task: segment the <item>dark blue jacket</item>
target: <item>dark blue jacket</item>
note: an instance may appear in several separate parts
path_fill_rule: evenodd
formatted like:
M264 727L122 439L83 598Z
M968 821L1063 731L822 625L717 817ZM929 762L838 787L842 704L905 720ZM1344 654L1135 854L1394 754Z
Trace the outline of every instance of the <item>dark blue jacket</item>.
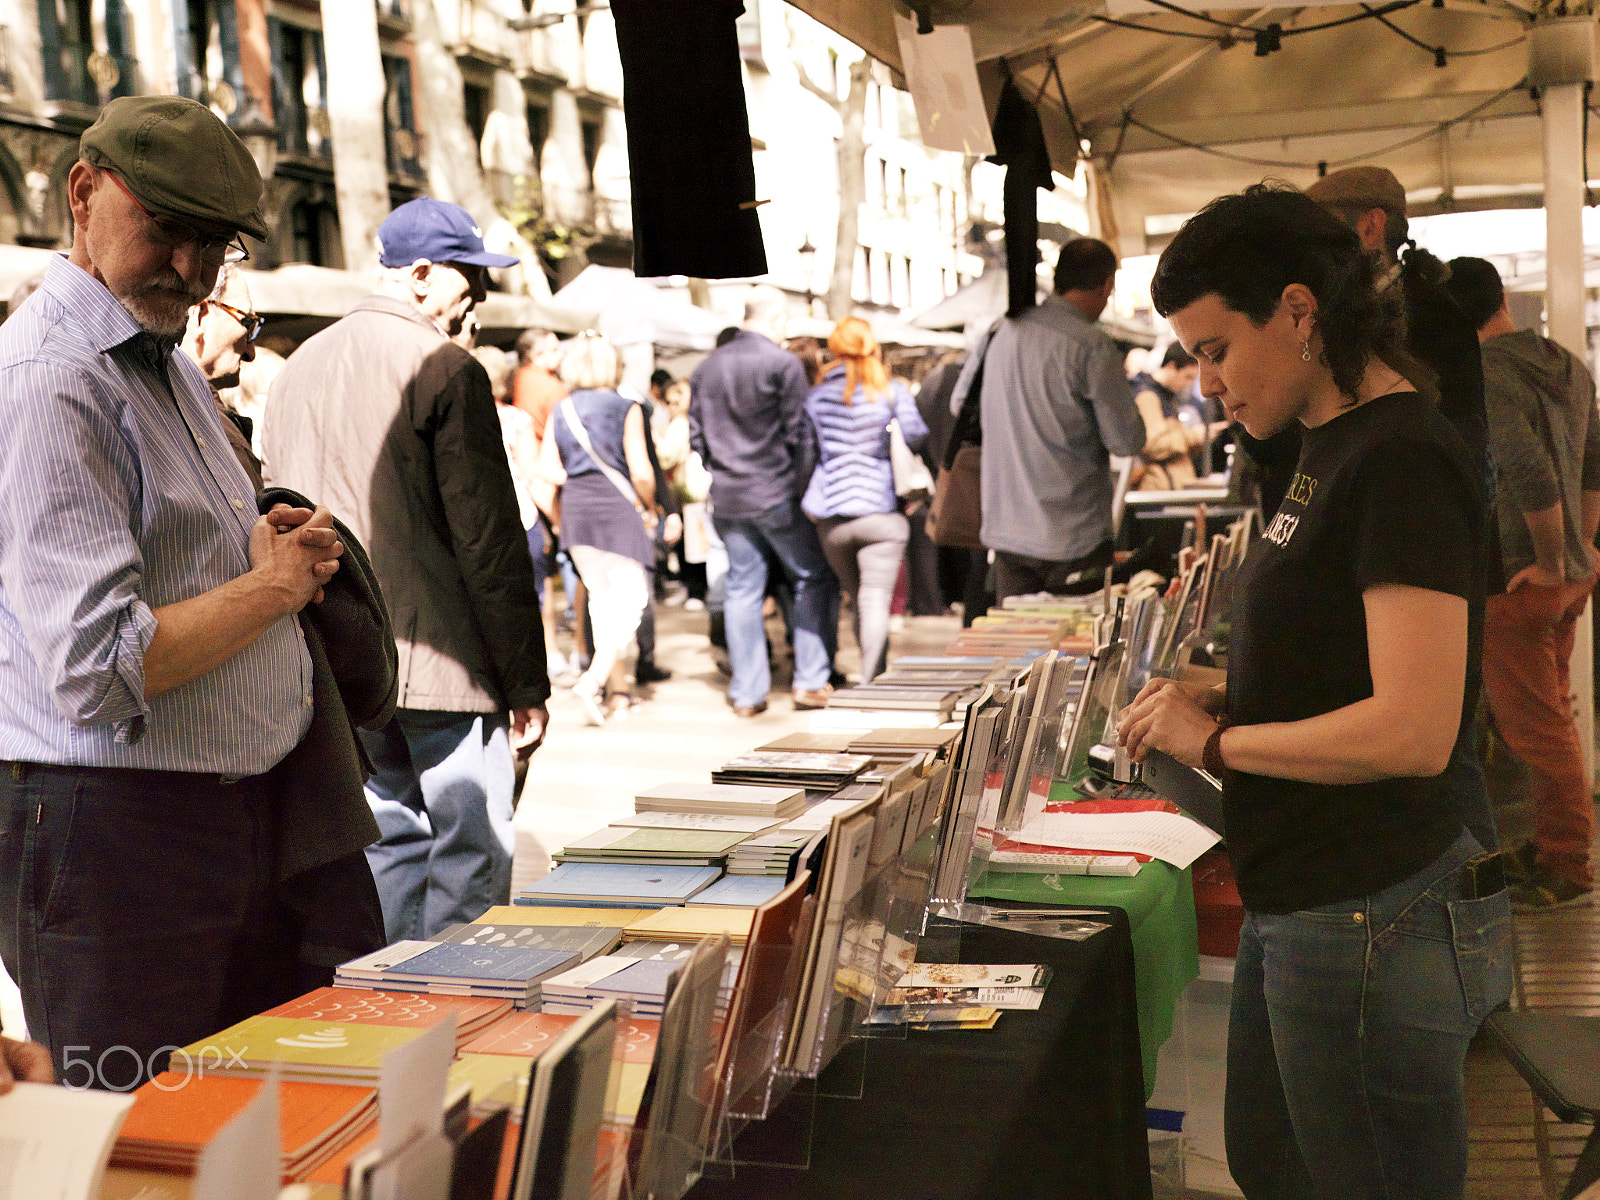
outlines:
M689 415L691 445L712 474L711 498L716 514L730 518L750 518L798 498L809 480L816 456L815 438L804 407L808 384L799 359L762 334L742 329L728 342L711 353L691 375L692 396Z
M837 364L828 371L806 398L806 408L820 445L820 458L801 505L814 518L851 517L898 511L898 501L894 486L887 427L891 417L899 422L901 433L911 450L919 450L929 433L912 396L901 380L891 378L889 397L872 400L859 384L853 392L848 406L842 401L846 372L844 364Z

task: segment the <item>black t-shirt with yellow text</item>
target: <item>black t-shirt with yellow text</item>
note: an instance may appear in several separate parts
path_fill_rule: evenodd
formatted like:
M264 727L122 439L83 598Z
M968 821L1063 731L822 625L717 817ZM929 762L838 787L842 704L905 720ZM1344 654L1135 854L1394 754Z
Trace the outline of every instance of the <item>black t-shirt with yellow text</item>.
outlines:
M1229 719L1236 725L1297 721L1337 710L1372 695L1363 592L1376 585L1399 584L1461 596L1472 606L1462 727L1476 707L1481 649L1483 494L1467 449L1448 421L1412 391L1378 397L1305 432L1300 460L1283 502L1246 560L1235 594L1227 690ZM1322 785L1229 771L1224 783L1228 843L1244 905L1254 912L1289 912L1336 903L1382 890L1414 874L1449 846L1463 827L1461 802L1441 777L1388 779L1356 785Z

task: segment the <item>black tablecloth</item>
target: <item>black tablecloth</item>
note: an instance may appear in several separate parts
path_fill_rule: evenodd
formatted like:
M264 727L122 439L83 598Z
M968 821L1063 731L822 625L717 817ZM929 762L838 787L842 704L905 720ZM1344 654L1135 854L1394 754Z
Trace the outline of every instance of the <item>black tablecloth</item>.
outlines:
M983 1031L909 1031L904 1039L866 1038L849 1043L812 1088L803 1082L765 1122L754 1122L737 1137L733 1164L713 1163L689 1195L694 1200L1032 1200L1108 1200L1151 1197L1132 950L1126 916L1114 908L1105 915L1112 926L1082 943L936 919L918 947L921 961L1049 963L1055 970L1040 1011L1005 1011L994 1029Z

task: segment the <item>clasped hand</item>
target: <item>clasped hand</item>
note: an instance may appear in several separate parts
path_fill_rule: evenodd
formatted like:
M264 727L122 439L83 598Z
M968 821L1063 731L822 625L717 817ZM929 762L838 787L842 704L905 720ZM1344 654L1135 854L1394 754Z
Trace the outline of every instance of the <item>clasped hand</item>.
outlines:
M1151 679L1131 703L1118 713L1117 722L1119 744L1127 748L1135 761L1143 761L1150 749L1160 750L1190 767L1200 767L1206 741L1216 729L1217 721L1199 702L1207 690L1168 679Z
M256 522L251 534L249 550L253 568L266 572L289 597L292 611L297 611L309 601L321 602L324 597L323 584L339 569L338 558L343 552L329 509L319 506L314 510L278 504Z

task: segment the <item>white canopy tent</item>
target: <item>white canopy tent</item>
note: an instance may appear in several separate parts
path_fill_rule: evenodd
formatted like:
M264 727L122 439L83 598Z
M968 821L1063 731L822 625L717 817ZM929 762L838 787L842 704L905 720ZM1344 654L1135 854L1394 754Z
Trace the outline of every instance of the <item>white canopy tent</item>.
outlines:
M1036 105L1057 171L1089 170L1092 231L1129 255L1145 252L1147 234L1161 235L1213 197L1272 176L1305 187L1322 171L1362 162L1383 164L1399 176L1413 213L1543 203L1547 218L1545 305L1549 335L1587 360L1582 219L1587 179L1587 89L1595 76L1595 19L1587 4L1570 10L1564 0L1426 0L1272 7L1222 0L1206 10L1170 0L790 0L897 71L902 70L895 16L968 27L990 116L1007 73ZM1593 707L1589 621L1581 621L1572 675L1582 717L1580 735L1592 773Z

